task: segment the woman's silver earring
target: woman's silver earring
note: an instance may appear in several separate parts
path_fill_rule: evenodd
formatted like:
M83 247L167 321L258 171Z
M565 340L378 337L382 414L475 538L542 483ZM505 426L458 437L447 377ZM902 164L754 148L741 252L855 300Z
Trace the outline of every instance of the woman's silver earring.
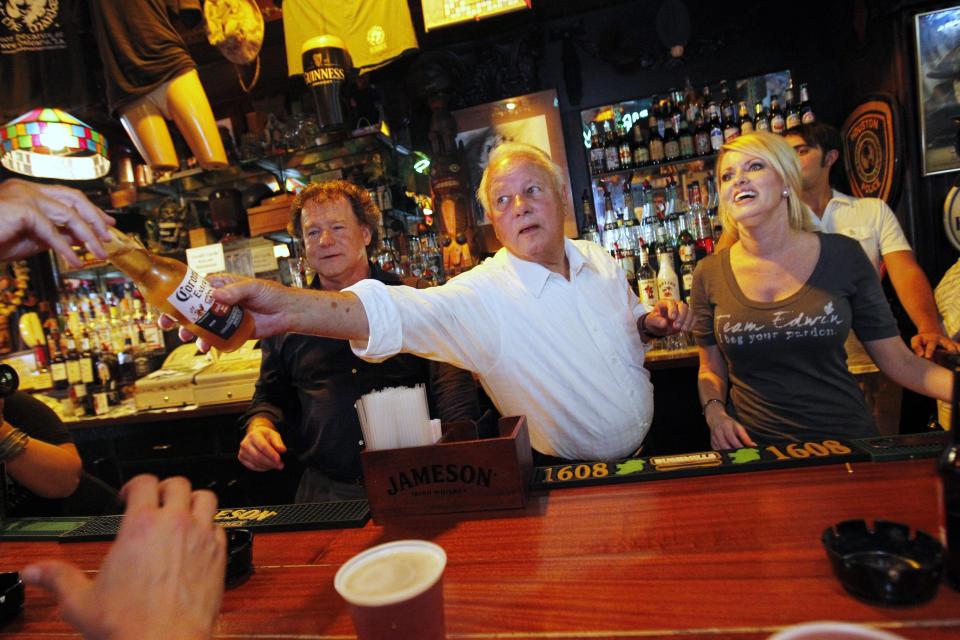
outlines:
M789 189L784 189L782 193L782 195L784 198L788 198L790 194Z

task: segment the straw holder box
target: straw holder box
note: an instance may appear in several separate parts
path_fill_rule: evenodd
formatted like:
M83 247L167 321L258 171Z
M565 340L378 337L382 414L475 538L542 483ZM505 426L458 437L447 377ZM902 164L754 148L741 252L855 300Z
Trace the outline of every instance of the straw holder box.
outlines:
M461 422L444 425L444 436L435 444L427 446L365 451L361 454L367 497L373 517L378 521L394 516L522 508L525 504L532 465L531 448L525 416L500 418L498 438L477 439L475 424Z

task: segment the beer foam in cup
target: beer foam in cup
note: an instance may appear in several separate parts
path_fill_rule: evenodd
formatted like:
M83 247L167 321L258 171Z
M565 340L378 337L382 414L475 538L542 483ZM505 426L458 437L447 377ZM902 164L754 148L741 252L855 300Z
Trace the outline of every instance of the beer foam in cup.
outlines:
M446 563L446 554L441 547L431 542L418 540L401 540L372 547L348 560L336 573L334 585L337 592L349 602L355 605L376 607L399 603L417 596L435 584L442 574Z

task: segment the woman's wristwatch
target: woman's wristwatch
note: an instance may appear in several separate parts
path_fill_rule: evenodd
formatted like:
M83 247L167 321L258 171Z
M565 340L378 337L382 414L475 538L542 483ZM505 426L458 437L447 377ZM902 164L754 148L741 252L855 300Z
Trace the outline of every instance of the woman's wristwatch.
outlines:
M705 415L707 408L712 404L716 403L721 405L725 405L725 402L723 400L716 398L711 398L706 401L702 406L702 414Z

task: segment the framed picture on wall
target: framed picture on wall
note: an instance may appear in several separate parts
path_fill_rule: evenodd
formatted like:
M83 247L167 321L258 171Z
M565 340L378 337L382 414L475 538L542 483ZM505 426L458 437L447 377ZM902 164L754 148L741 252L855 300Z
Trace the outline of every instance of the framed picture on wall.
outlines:
M923 174L928 175L960 170L960 160L954 148L957 126L952 118L960 116L960 6L915 15L918 92L923 164Z
M452 112L458 127L457 145L463 144L464 161L467 165L471 191L477 189L490 152L496 146L502 142L509 141L526 143L539 147L550 155L553 162L560 166L569 185L569 175L556 90L548 90L506 99ZM566 194L568 214L564 222L564 231L570 238L577 235L576 221L573 212L573 197L568 187ZM479 224L488 224L478 203L474 203Z

